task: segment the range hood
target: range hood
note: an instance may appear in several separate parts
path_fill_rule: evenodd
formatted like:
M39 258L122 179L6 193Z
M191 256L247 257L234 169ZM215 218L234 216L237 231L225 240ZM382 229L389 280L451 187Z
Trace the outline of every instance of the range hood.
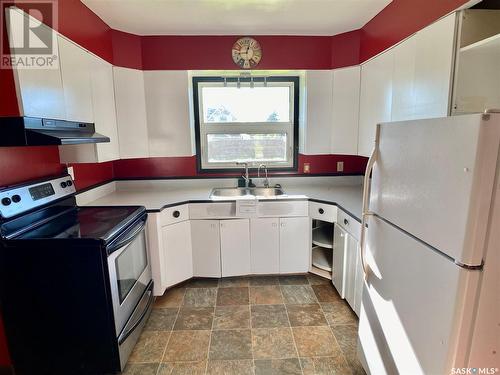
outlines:
M32 146L55 145L71 145L87 143L91 143L110 142L109 137L96 133L94 124L79 122L51 119L28 117L0 117L0 146Z

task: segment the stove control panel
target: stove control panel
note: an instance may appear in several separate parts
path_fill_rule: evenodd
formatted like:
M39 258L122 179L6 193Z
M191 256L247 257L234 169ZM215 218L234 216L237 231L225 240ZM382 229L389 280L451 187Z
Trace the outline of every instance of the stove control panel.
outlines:
M62 198L72 195L76 192L72 178L69 175L44 181L14 186L0 190L0 217L5 219L10 218L25 212Z

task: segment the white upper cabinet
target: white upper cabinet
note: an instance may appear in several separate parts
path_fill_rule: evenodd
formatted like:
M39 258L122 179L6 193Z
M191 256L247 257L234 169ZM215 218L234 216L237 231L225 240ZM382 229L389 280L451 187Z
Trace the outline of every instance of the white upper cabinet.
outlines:
M331 144L331 154L349 154L353 155L357 154L358 140L359 101L360 89L360 65L346 68L333 70L333 96L332 119Z
M376 57L362 65L361 70L361 81L360 104L358 150L358 154L364 156L370 156L374 146L376 125L381 122L386 122L391 121L392 93L392 83L394 59L394 51L391 49Z
M150 156L193 156L192 140L189 113L189 80L187 71L144 71L144 86L146 102L149 150Z
M99 133L104 135L110 138L110 142L102 143L60 146L59 149L61 162L66 163L74 162L79 163L104 162L119 159L119 148L115 106L115 102L112 65L99 57L89 55L90 78L92 95L92 104L94 116L95 130Z
M136 158L149 157L148 133L146 115L146 109L143 72L139 70L117 67L113 67L113 71L115 91L116 111L119 141L120 155L121 158Z
M316 71L308 71L306 79L306 89L307 101L305 135L305 154L328 154L332 151L330 143L332 128L333 74L331 70L318 70Z
M414 37L416 41L415 82L415 106L414 119L448 116L451 93L452 71L454 60L455 30L456 18L456 13L453 13L418 32Z
M91 63L90 54L75 44L58 34L58 40L64 96L64 100L66 112L66 119L72 121L93 122L94 118L92 102L92 91L90 73L90 67Z
M454 13L423 29L394 48L394 61L392 107L392 121L448 116L449 112L450 93L454 55L455 33L455 23L456 15Z
M393 90L392 101L392 121L397 121L413 119L415 115L416 94L415 89L415 74L416 50L417 41L415 37L411 37L395 47L394 52Z
M25 116L64 119L66 118L64 94L60 66L56 60L57 66L53 69L13 69L16 82L20 113ZM11 48L16 45L15 41L22 40L24 34L23 27L26 18L30 18L27 14L17 9L10 8L5 12L9 12L10 22L8 31L10 44ZM41 33L52 33L54 54L59 56L57 41L57 33L50 28L42 24L38 30Z

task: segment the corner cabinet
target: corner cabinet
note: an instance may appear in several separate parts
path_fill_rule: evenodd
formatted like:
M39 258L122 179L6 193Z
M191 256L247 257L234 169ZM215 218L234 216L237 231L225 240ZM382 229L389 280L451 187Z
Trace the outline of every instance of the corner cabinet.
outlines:
M190 221L184 221L168 225L162 228L162 237L165 254L166 287L170 287L193 277L193 259L191 241L191 230Z

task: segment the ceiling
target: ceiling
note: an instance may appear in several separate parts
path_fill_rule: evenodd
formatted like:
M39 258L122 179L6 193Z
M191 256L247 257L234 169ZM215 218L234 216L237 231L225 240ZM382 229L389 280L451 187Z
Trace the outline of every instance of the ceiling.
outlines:
M89 8L114 29L140 35L306 35L332 35L360 28L393 0L80 0Z

